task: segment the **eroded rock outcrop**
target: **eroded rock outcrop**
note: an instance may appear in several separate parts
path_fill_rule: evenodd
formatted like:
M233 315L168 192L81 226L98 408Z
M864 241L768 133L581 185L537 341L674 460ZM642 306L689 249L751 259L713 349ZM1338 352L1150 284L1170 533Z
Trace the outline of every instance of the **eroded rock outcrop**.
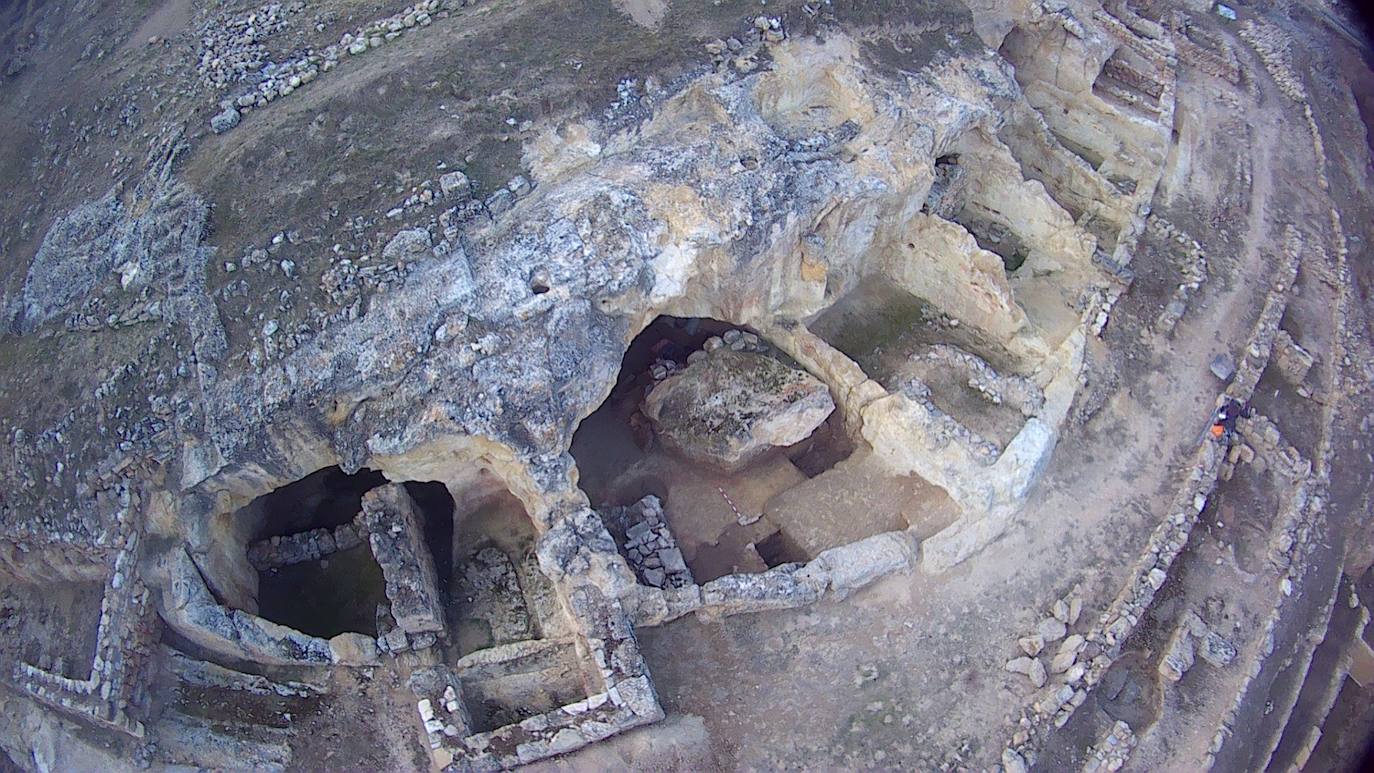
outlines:
M50 209L0 206L6 250L36 249L2 290L11 335L2 342L0 565L27 581L100 582L95 657L21 660L17 690L96 727L141 739L144 718L170 742L139 747L155 763L307 765L311 740L242 722L221 732L216 718L184 715L147 695L157 672L145 643L168 626L167 650L321 679L329 712L300 711L309 722L365 723L415 765L414 740L441 770L515 767L592 744L664 717L647 661L690 627L751 653L766 652L775 674L811 667L792 659L793 637L841 636L854 619L874 621L873 649L945 650L933 669L966 669L954 615L916 596L1009 531L1065 435L1098 453L1097 429L1068 419L1081 386L1118 421L1132 411L1115 371L1140 358L1149 335L1109 336L1146 216L1167 173L1178 197L1232 145L1196 143L1190 114L1174 115L1175 40L1202 41L1227 55L1222 97L1195 101L1263 104L1225 32L1206 32L1178 12L1088 0L902 4L786 3L742 18L738 6L670 2L614 3L638 28L618 29L602 13L428 0L369 23L322 1L313 20L320 36L273 37L305 29L305 2L245 10L196 5L195 41L102 32L95 59L152 74L188 41L209 92L184 101L148 92L169 116L159 132L138 127L149 169L130 171L125 147L101 167L95 183L72 170L90 160L50 136L84 107L36 118L42 149L71 191ZM350 511L296 534L258 529L246 507L267 493L332 466L390 480L365 497L359 521L384 578L387 603L356 597L370 632L312 636L258 616L257 571L321 571L360 538ZM1206 497L1152 541L1124 598L1097 624L1056 607L1011 669L1041 690L1001 760L1008 771L1048 764L1036 755L1076 709L1165 588L1168 564L1184 550ZM895 695L925 676L917 669L871 687L892 702L857 746L840 737L813 765L943 767L907 755L869 758L921 744ZM1304 399L1332 387L1328 360L1342 359L1306 303L1274 343L1279 367ZM769 342L742 350L694 343L641 368L625 351L660 316L752 329ZM847 299L856 317L875 285L922 311L890 314L866 348L815 328ZM1171 686L1197 677L1196 659L1254 661L1244 637L1217 633L1172 639L1162 672ZM864 521L797 548L779 496L814 504L817 518ZM1099 737L1096 759L1116 766L1160 736L1138 722ZM605 404L639 423L573 455L574 435ZM375 723L376 685L409 684L423 733L414 720ZM1304 102L1287 48L1245 33L1283 92ZM1242 193L1212 226L1242 210L1275 210L1246 167L1224 173ZM603 500L584 484L596 465L633 469L635 478ZM961 393L936 394L940 380L884 378L891 359L919 360ZM1208 301L1166 310L1171 330L1210 305L1195 268L1181 284ZM452 512L435 519L401 483L433 485ZM1242 358L1246 394L1262 379L1269 342ZM258 675L223 676L214 687L258 696ZM639 641L637 631L695 612L702 619ZM71 146L98 153L108 126L82 130ZM1347 277L1323 265L1299 283L1308 291ZM925 570L870 596L845 600L885 576ZM1118 520L1073 527L1074 540L1113 534ZM7 702L0 740L28 737ZM578 50L524 44L555 29ZM852 505L890 496L893 520ZM38 767L62 767L53 749L26 748ZM899 620L895 612L944 617L937 639L921 619ZM989 629L1011 593L987 593ZM1268 302L1261 320L1271 334L1285 308ZM519 502L518 530L492 494ZM891 622L865 606L872 598L895 607ZM763 768L792 758L718 760ZM207 687L173 669L174 689ZM1325 466L1294 451L1304 477ZM880 493L855 498L847 474ZM155 597L161 622L134 614Z

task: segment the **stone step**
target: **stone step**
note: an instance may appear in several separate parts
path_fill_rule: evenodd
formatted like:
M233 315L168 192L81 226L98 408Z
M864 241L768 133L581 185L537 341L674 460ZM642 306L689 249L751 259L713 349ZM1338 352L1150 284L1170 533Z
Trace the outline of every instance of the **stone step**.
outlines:
M150 726L149 733L156 746L156 760L171 766L189 766L205 769L230 769L243 767L250 759L256 768L262 770L284 770L291 762L292 756L285 731L267 727L233 722L216 722L213 727L199 718L188 717L173 711L166 711L158 722Z
M1350 645L1362 636L1369 619L1369 611L1362 606L1352 607L1346 602L1354 592L1347 577L1341 585L1325 639L1316 648L1307 677L1279 744L1269 759L1267 771L1287 771L1300 769L1321 735L1321 730L1348 676Z
M1279 743L1283 731L1297 701L1317 644L1325 637L1340 586L1343 564L1340 547L1318 542L1316 549L1282 581L1275 609L1271 614L1266 646L1262 647L1248 666L1250 677L1239 692L1209 756L1207 767L1222 770L1262 770Z

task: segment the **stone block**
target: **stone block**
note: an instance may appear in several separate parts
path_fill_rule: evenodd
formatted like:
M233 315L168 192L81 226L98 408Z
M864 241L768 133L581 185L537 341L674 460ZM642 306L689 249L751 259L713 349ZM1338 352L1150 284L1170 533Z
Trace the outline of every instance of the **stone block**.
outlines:
M378 662L376 642L372 637L357 633L342 633L328 640L332 662L339 665L352 666L374 665Z
M818 572L812 563L807 565L785 565L757 574L739 574L727 575L702 586L702 608L698 613L708 617L723 616L774 609L792 608L812 603L820 599L829 583L829 575Z
M217 134L224 133L235 127L239 124L241 117L239 111L232 106L228 106L222 111L211 118L210 124L213 131Z
M837 598L843 598L881 577L894 572L910 569L916 553L916 540L907 532L885 532L842 546L821 552L812 563L817 565L830 577L830 589Z
M471 184L469 179L462 171L453 171L441 175L439 179L440 189L446 197L465 198L471 194Z
M1230 664L1237 655L1236 647L1216 632L1208 630L1201 638L1198 655L1215 667L1223 667Z

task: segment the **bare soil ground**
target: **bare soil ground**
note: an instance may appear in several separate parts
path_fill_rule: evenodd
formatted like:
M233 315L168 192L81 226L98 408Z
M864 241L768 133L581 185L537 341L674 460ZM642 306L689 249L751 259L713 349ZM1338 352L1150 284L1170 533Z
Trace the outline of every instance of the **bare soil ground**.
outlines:
M49 587L19 581L0 575L0 650L10 664L22 660L32 663L38 663L45 655L54 659L52 665L62 667L52 669L70 678L85 679L89 677L91 661L95 651L103 585L96 582Z

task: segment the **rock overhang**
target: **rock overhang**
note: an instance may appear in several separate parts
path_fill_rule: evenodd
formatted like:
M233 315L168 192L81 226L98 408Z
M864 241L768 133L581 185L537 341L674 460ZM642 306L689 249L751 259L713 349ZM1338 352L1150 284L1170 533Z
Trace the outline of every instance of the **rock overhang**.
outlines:
M752 309L731 309L740 297L760 297L748 287L749 267L791 250L785 242L800 230L792 224L810 220L849 196L900 197L873 174L855 179L836 162L790 163L784 154L762 160L760 170L734 169L740 162L712 151L731 143L707 140L657 147L640 143L619 154L605 151L598 164L569 179L546 182L509 218L423 266L399 290L372 298L367 316L333 331L262 373L220 380L215 402L228 407L258 389L268 400L253 400L263 413L271 412L274 395L301 406L331 393L368 395L367 430L339 429L393 454L399 451L386 427L406 424L401 415L445 416L469 436L522 438L531 458L562 453L576 417L590 412L596 390L579 388L594 373L609 382L619 353L613 339L626 340L634 323L668 310L704 307L724 317L767 315L768 294ZM667 297L642 290L667 254L684 247L671 239L678 232L714 251L723 251L746 278L741 284L700 290L682 281L669 282L679 292ZM675 184L689 188L694 199L718 201L707 218L699 210L685 212L692 221L685 229L672 221L682 212L654 206L656 186ZM473 292L456 299L434 297L430 290L436 278L473 275ZM713 130L718 134L778 142L764 125L746 115L742 127L727 121ZM993 114L992 107L956 102L950 122L960 130ZM547 296L532 296L526 274L534 261L549 272L552 290ZM466 318L468 330L439 344L431 339L442 318ZM386 380L386 368L362 368L363 360L394 364L401 381ZM353 361L352 373L342 373L320 357ZM706 158L689 171L678 168L678 158ZM532 302L530 320L518 317L522 302ZM524 427L502 424L507 416L520 416ZM586 198L578 190L596 186L597 196ZM621 181L608 192L603 185L607 179ZM784 244L770 243L777 232L783 234ZM231 413L210 405L207 414ZM704 170L712 167L725 171L710 177ZM545 427L529 427L543 416ZM914 167L921 156L904 159Z

